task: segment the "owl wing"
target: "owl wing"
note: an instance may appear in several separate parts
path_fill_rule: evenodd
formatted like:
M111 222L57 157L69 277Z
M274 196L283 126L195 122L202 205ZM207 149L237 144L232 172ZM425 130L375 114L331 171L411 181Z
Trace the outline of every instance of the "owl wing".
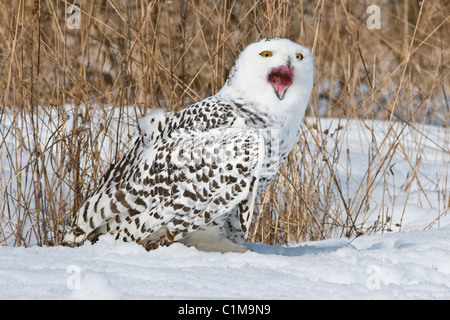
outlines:
M134 145L122 158L119 162L112 164L102 177L97 188L88 198L79 210L75 213L72 230L64 237L63 244L70 246L83 243L87 238L91 240L101 234L106 233L108 225L111 219L117 219L119 214L124 214L117 205L117 201L124 204L133 201L133 205L127 204L126 208L130 215L137 211L142 211L145 207L144 203L141 198L143 195L147 195L150 190L141 183L139 183L139 172L146 167L145 162L154 158L156 151L156 146L160 140L160 136L167 119L162 110L155 110L141 120L140 125L141 129L136 136Z
M93 196L89 198L79 211L76 226L65 240L66 244L81 243L87 238L91 240L104 233L113 233L117 239L142 243L148 248L163 243L169 243L180 240L188 234L207 225L216 223L238 205L247 210L241 210L240 220L242 232L246 232L250 223L260 166L262 159L263 141L258 131L232 127L218 126L210 130L192 131L182 126L168 125L167 121L164 128L171 127L170 134L157 124L160 139L156 139L151 146L146 144L143 137L137 140L135 147L129 151L119 163L108 171L103 184Z
M260 137L257 131L229 128L222 130L213 130L206 133L190 133L186 132L175 135L165 144L159 148L152 166L149 170L147 180L152 186L148 200L149 211L139 216L139 224L133 223L132 219L127 224L127 232L123 232L117 237L126 240L132 240L148 244L178 241L198 229L202 229L211 224L218 223L237 205L251 202L256 190L257 173L260 161ZM253 210L242 211L240 219L242 231L246 231L251 220L250 214Z

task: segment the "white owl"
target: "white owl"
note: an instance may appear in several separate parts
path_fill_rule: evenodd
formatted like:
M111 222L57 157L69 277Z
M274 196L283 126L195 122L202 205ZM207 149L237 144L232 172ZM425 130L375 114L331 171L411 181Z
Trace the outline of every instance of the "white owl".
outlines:
M281 38L266 38L251 44L243 50L231 71L225 86L215 95L187 107L176 114L166 117L162 111L155 111L141 120L141 129L133 148L126 153L121 161L113 165L102 178L98 187L76 214L74 228L64 239L64 244L71 246L81 244L87 239L93 242L101 235L108 233L123 241L135 241L149 250L164 245L178 242L207 251L246 251L244 243L251 223L256 199L264 191L299 138L300 127L313 85L313 59L308 49L290 40Z

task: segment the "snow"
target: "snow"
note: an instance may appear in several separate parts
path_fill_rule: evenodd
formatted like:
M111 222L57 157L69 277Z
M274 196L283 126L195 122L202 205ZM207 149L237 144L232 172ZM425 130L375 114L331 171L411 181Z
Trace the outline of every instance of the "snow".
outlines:
M435 227L450 225L450 216L446 214L449 210L439 206L445 198L450 197L450 179L448 179L450 164L450 129L441 127L425 125L412 126L399 122L389 123L385 121L362 121L339 119L320 119L321 130L327 129L331 133L335 133L333 137L327 136L327 148L330 158L334 156L333 152L339 149L339 160L335 170L340 182L343 194L358 201L348 201L352 213L354 206L359 205L358 199L362 199L366 196L367 174L374 180L371 190L367 214L357 216L357 224L363 224L366 228L379 223L381 218L390 219L390 223L386 225L393 231L412 231ZM391 148L392 144L397 146L394 153ZM386 174L379 174L379 165L382 170ZM340 132L336 130L340 126L345 128Z
M248 244L250 250L245 253L207 253L178 244L148 252L139 245L131 243L116 243L109 236L102 236L96 245L87 244L78 248L50 247L0 247L0 299L450 299L450 227L437 230L394 233L359 237L349 243L345 238L303 243L295 247L270 246L261 244Z
M414 128L400 123L389 124L383 121L363 122L353 120L321 119L319 126L336 134L327 136L327 149L333 156L335 141L341 150L336 175L341 184L343 194L354 198L363 196L364 188L358 188L364 183L371 155L382 159L398 138L403 143L384 166L392 173L376 177L369 202L370 212L358 217L358 223L367 226L374 225L380 217L390 219L389 228L396 232L380 232L351 239L335 237L327 240L280 246L270 246L259 243L247 243L248 251L244 253L207 253L178 244L148 252L138 244L117 242L108 236L102 236L95 245L86 244L77 248L32 246L28 248L12 246L13 239L5 246L0 247L0 299L450 299L450 216L444 204L450 196L450 182L448 178L450 158L450 130L441 127L423 126ZM61 125L66 125L68 130L73 121L61 122L58 117L49 113L40 117L49 130L42 130L40 141L43 149L57 157L62 156L53 146L50 132ZM13 195L20 183L14 177L14 169L4 167L3 180ZM23 150L13 162L26 164L30 156ZM4 135L9 150L15 150L15 135ZM4 132L9 132L8 125L12 118L5 114L2 119ZM10 159L2 152L1 160L4 166ZM23 174L22 185L32 187ZM343 126L346 130L336 131L337 126ZM105 141L115 141L113 137L105 137ZM25 221L24 231L31 225ZM375 172L376 158L371 172ZM114 154L110 149L103 154ZM11 222L20 218L12 216ZM105 142L105 149L112 145ZM316 120L308 119L311 124ZM11 203L12 208L18 205Z

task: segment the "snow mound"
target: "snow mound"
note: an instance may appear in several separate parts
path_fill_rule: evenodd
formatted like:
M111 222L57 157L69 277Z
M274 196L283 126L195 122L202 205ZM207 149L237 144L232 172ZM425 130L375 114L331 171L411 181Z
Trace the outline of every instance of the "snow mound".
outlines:
M0 247L0 299L317 299L450 299L450 228L446 227L439 230L403 232L360 237L350 242L343 239L332 239L314 242L306 242L296 247L270 246L262 244L247 244L250 250L243 254L235 253L207 253L178 244L148 252L138 244L115 242L111 237L103 236L96 245L87 244L78 248L50 247L44 248L38 247L24 248Z

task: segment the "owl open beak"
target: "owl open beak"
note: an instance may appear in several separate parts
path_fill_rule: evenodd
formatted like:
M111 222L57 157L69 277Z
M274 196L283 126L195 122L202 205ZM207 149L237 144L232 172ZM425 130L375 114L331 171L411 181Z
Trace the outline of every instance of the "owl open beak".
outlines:
M294 73L293 67L284 66L280 66L272 69L268 76L268 80L275 90L277 97L281 100L283 99L285 94L287 90L291 85L293 81L293 77Z

